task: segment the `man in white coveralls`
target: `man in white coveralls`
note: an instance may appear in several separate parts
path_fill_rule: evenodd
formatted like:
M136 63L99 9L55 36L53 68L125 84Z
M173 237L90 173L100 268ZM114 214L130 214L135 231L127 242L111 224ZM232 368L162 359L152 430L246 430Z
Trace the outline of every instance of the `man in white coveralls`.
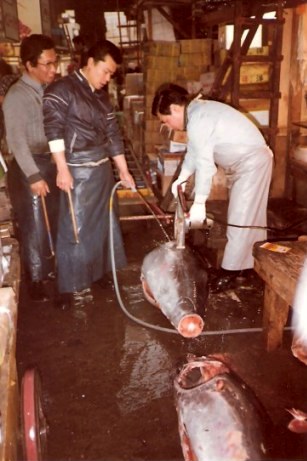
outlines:
M172 184L172 193L176 197L179 183L184 188L188 178L195 173L195 198L190 210L190 219L193 224L202 223L206 218L206 201L209 195L213 177L217 170L217 165L225 169L229 182L229 203L227 217L227 223L243 227L233 227L228 225L226 234L227 240L220 270L211 285L211 292L219 292L234 286L237 277L244 275L244 271L253 268L254 264L252 252L254 243L267 239L267 204L272 171L273 155L260 131L253 122L242 113L227 104L215 101L191 97L184 88L171 83L162 85L156 92L152 105L152 113L159 118L162 123L175 130L186 130L188 139L187 150L178 179Z

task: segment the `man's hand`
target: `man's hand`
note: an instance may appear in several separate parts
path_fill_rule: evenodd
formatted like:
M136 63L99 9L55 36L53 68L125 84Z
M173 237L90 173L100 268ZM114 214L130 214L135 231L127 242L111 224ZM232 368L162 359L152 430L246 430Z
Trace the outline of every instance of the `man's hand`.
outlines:
M113 160L119 173L120 180L122 181L125 187L129 187L133 190L137 189L136 188L135 182L132 176L129 172L125 156L124 154L120 154L113 157Z
M40 180L31 184L30 186L32 194L38 196L43 196L45 197L50 191L48 185L46 181L42 179L43 180Z
M120 179L125 187L129 187L133 190L135 190L136 189L135 182L131 174L127 171L124 173L119 173L119 175Z
M56 185L62 190L68 193L72 188L73 190L73 178L68 167L65 156L65 152L63 151L59 151L61 152L53 152L52 155L54 161L56 165L57 169Z
M56 181L57 186L62 190L66 192L69 192L72 188L73 190L73 178L68 168L69 167L65 168L62 168L58 171Z

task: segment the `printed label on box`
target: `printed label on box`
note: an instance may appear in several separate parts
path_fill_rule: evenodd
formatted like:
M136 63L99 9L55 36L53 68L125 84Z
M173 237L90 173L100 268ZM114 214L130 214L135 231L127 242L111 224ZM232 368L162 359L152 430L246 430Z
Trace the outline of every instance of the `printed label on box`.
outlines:
M269 242L266 242L259 247L264 248L274 252L283 253L287 253L291 248L281 245Z

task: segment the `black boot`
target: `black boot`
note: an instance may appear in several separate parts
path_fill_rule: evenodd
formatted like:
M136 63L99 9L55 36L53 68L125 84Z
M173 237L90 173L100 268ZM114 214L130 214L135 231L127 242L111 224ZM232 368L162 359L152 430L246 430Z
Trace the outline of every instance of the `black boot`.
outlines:
M93 302L93 296L92 291L89 287L78 292L73 292L72 295L72 299L73 307L76 309L81 309L85 307Z
M29 294L32 300L36 302L46 302L50 300L50 297L46 290L42 281L36 281L34 282L30 282L29 289Z
M226 289L234 288L236 285L236 279L240 276L241 272L240 270L232 271L234 270L228 270L221 268L217 273L215 277L210 281L210 292L216 294L214 293L218 293L228 290Z
M86 288L78 292L73 292L72 295L72 301L74 309L73 310L73 314L75 318L83 321L87 321L87 317L88 313L86 308L90 305L93 304L93 296L92 292L90 288Z
M103 277L95 282L100 288L105 289L112 288L113 284L113 278L112 274L105 274Z
M60 310L77 309L82 309L93 302L93 295L91 289L87 288L79 292L67 293L62 293L58 294L55 300L55 307Z
M54 302L54 306L56 309L63 310L67 310L71 308L72 306L72 297L70 293L62 293L57 295Z

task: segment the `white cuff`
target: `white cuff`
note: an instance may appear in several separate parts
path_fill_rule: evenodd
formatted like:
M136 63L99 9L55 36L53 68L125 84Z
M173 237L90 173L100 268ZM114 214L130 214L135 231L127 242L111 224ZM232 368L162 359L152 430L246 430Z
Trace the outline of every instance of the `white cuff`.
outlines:
M194 203L199 204L205 204L206 201L208 197L207 195L197 194L196 194L194 199Z
M51 153L57 153L65 151L65 148L64 139L57 139L48 142Z
M179 180L181 181L179 182L183 182L187 180L192 174L191 172L183 168L180 173L178 179Z

